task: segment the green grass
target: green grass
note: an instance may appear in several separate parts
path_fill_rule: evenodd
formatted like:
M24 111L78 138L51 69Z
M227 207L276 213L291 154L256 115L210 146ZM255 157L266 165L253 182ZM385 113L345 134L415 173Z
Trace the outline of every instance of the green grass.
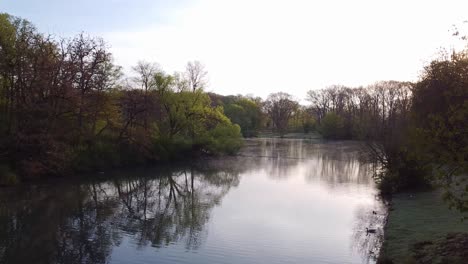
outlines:
M449 209L447 205L442 199L442 193L438 191L430 192L408 193L395 195L392 200L393 208L389 213L387 226L385 232L385 239L381 254L395 263L415 263L408 260L412 257L411 248L415 243L425 241L435 241L453 232L468 232L468 220L462 221L462 214L456 211Z

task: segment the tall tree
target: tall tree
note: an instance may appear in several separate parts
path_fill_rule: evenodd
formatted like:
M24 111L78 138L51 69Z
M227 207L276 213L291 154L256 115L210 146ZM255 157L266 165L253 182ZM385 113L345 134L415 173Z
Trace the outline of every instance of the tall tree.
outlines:
M288 124L290 119L298 108L299 106L298 102L294 100L291 95L283 92L274 93L269 95L265 103L264 107L269 116L270 117L274 127L282 136L287 132Z
M230 119L233 123L237 124L241 127L242 133L244 137L251 137L257 135L262 123L263 116L261 110L261 105L256 103L252 99L240 96L238 96L233 102L224 104L224 112Z
M194 61L192 62L188 62L186 68L186 73L187 79L192 90L192 91L196 91L198 89L202 89L206 86L207 82L207 72L205 69L204 65L202 64L198 61Z
M155 63L151 63L144 61L139 61L136 66L131 69L137 74L134 80L141 88L144 92L144 110L143 114L144 118L143 123L145 131L148 129L149 117L149 113L151 109L149 97L149 91L156 88L156 81L155 74L159 72L159 66Z
M159 65L155 63L152 63L144 61L139 61L136 66L132 68L136 75L134 78L134 80L141 88L146 94L150 90L155 88L155 81L154 76L160 69Z
M421 148L421 153L425 154L439 175L447 191L447 197L452 205L463 211L468 211L468 201L465 197L468 190L468 184L465 177L460 176L468 174L468 127L467 123L468 117L468 49L460 52L455 52L448 58L434 61L426 67L421 81L416 84L412 103L412 109L417 127L417 135L416 140Z

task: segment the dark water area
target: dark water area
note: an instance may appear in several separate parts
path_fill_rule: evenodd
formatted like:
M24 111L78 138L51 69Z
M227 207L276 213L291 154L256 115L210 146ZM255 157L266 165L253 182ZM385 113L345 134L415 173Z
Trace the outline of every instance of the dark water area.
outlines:
M0 263L233 263L373 263L380 244L385 211L372 178L372 166L359 160L359 142L325 142L296 139L249 139L238 156L199 161L193 164L117 171L77 181L62 181L0 189ZM376 233L366 233L366 227L377 229Z

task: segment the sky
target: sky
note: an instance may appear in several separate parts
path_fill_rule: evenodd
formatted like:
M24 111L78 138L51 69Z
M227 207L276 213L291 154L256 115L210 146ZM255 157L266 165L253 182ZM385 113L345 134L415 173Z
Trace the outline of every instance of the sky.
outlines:
M290 93L300 100L305 98L307 90L319 89L336 84L354 87L373 83L382 80L417 81L426 63L437 57L441 47L452 48L454 40L450 33L454 24L463 27L468 19L468 0L425 1L415 0L331 0L325 1L289 0L285 1L267 0L76 0L0 0L0 11L24 18L34 23L40 31L58 36L70 37L81 32L104 38L113 54L116 64L123 66L127 73L131 75L131 67L141 60L158 63L166 72L183 71L188 61L198 60L204 64L209 74L209 85L206 90L222 94L249 94L265 98L269 93L281 91Z

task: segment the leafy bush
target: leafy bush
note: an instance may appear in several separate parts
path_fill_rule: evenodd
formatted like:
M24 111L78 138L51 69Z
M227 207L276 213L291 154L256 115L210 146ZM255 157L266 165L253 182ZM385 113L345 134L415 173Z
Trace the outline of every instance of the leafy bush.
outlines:
M237 124L241 127L241 132L244 137L253 137L258 135L258 131L261 124L262 115L261 110L259 105L250 99L241 97L236 99L233 103L227 104L224 107L224 114L230 119L232 123Z
M210 131L210 141L208 144L207 148L209 152L217 154L219 153L230 154L235 154L242 146L243 141L241 135L240 126L236 124L224 123L217 125L214 129Z
M392 165L387 165L382 172L376 175L378 186L383 195L389 195L396 192L407 191L411 191L419 189L427 189L432 187L431 184L432 181L431 174L427 166L423 166L419 160L415 159L406 152L401 151L396 154L397 158L392 161Z

